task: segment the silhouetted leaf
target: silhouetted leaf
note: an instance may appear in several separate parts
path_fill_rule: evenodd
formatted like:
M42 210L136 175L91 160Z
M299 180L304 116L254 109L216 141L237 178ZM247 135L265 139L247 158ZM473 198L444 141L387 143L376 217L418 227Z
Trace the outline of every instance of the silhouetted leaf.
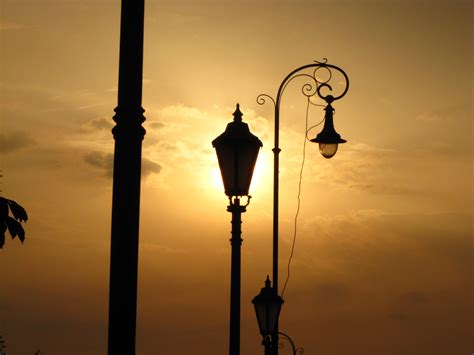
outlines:
M6 230L8 230L13 240L17 235L22 243L23 243L25 239L25 232L20 222L26 222L28 218L27 214L24 208L12 200L10 200L0 196L0 248L2 248L5 242L5 238ZM13 217L9 217L9 211L12 211Z
M25 209L14 201L12 200L8 200L8 204L13 215L15 219L20 221L20 222L29 220Z
M6 219L8 215L8 200L2 197L0 197L0 223L5 223Z
M23 228L20 223L15 220L15 219L11 217L7 217L6 224L8 228L10 234L13 240L17 235L18 235L21 242L23 243L24 239L24 235L25 233Z
M24 228L20 225L22 224L19 224L20 228L20 230L18 232L18 236L22 244L24 242L25 238L25 233Z
M2 225L0 225L0 249L2 249L5 241L5 237L6 225L4 224Z

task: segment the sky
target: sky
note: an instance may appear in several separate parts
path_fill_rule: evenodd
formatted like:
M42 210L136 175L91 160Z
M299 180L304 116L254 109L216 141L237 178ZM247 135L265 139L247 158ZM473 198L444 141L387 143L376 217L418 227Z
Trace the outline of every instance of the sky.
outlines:
M333 159L325 160L311 142L306 147L296 243L279 329L290 335L306 354L349 355L437 355L470 354L474 349L473 266L473 1L346 0L276 1L146 0L143 97L146 135L143 144L137 335L137 354L217 355L227 353L230 287L230 215L211 141L224 131L238 102L251 131L263 141L251 189L252 200L243 217L241 355L264 353L251 301L271 272L273 111L271 105L257 105L256 98L261 92L274 96L282 80L292 69L323 59L346 70L351 82L348 94L335 104L335 128L346 141ZM0 144L1 194L22 204L29 214L24 245L8 237L0 255L0 329L9 355L45 354L97 355L107 353L107 334L113 140L111 131L117 96L120 2L109 0L2 0L0 6ZM288 85L281 106L280 285L284 282L292 242L305 130L306 99L301 93L302 81ZM309 125L320 122L324 113L320 106L309 108Z

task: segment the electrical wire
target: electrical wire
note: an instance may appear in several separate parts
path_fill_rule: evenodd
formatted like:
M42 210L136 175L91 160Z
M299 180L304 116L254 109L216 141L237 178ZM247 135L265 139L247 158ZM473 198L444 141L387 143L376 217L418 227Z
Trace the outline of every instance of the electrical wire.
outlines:
M294 219L294 227L293 238L290 256L288 261L287 270L287 276L281 294L282 299L288 284L290 278L291 264L292 258L293 258L296 241L297 233L297 223L300 210L301 200L301 194L302 180L306 155L306 142L309 140L308 135L309 131L323 123L324 119L318 123L312 126L308 129L309 108L312 103L308 97L308 100L306 109L305 126L305 136L303 146L303 154L301 166L300 170L298 187L297 202L297 208Z

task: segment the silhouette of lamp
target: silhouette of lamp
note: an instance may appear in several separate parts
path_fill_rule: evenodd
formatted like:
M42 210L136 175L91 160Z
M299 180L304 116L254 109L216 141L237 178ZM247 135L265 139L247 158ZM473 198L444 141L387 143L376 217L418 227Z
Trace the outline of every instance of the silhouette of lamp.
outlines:
M258 324L260 332L263 338L262 344L265 348L265 354L271 354L272 348L271 335L275 333L282 305L284 302L282 298L276 293L275 289L271 287L271 283L268 276L265 282L265 287L261 289L260 293L251 300L254 306Z
M254 169L262 142L250 132L248 125L242 121L242 113L237 103L233 121L228 124L224 132L211 142L215 149L224 185L225 193L229 199L228 212L232 213L231 250L231 282L230 315L229 355L240 355L240 290L241 278L240 274L241 264L241 214L245 211L250 201L249 190ZM246 196L247 200L245 205L241 205L240 198Z
M346 140L342 139L340 135L336 131L334 127L333 118L334 108L330 105L334 99L330 94L325 99L328 104L325 108L325 112L324 125L322 131L314 138L309 141L316 143L319 143L319 149L322 156L328 159L332 157L336 154L338 148L338 144L342 143L346 143Z
M268 276L265 282L265 287L261 289L260 293L252 300L254 306L260 333L263 338L262 344L265 349L265 355L272 355L278 352L279 345L283 346L283 344L278 344L273 338L276 332L281 336L283 336L290 344L293 355L299 354L301 355L305 352L303 348L296 348L295 344L291 337L285 333L277 331L278 321L282 305L285 301L277 293L275 289L271 287L271 283Z
M324 125L322 131L309 141L319 144L319 150L323 157L330 158L336 154L339 144L347 142L335 131L333 119L335 110L332 105L333 102L340 99L345 96L349 88L349 79L346 73L341 68L327 63L327 58L322 61L317 61L297 68L290 72L282 81L275 97L265 94L260 94L257 98L257 103L261 105L265 104L268 98L273 104L274 108L274 146L273 151L274 155L273 178L273 252L272 279L274 294L278 296L278 259L279 219L279 155L281 151L279 144L280 116L280 107L283 94L289 83L296 79L305 81L301 89L302 93L308 99L308 108L310 104L321 106L314 103L310 98L317 97L326 102L325 110ZM264 335L264 341L271 341L271 355L278 355L278 343L279 335L282 335L289 340L293 347L293 343L287 335L278 331L279 325L277 316L274 330L269 334ZM332 80L336 72L343 80ZM337 87L333 87L332 82L337 82ZM320 78L322 74L325 80Z

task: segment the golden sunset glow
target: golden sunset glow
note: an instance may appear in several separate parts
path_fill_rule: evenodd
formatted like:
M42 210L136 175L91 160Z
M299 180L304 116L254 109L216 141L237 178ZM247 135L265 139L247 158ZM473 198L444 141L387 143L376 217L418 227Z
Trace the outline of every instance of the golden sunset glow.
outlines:
M212 140L223 132L239 102L244 121L262 142L250 189L251 200L242 216L242 258L241 355L264 354L251 301L272 271L272 231L274 111L271 102L256 104L258 94L275 95L283 78L296 67L325 59L347 71L351 86L345 98L335 101L334 127L348 143L340 144L334 158L321 157L318 145L307 141L295 249L279 327L310 355L442 355L471 354L473 350L473 161L473 1L369 0L354 1L290 0L247 1L213 0L146 0L143 87L146 135L143 140L137 330L137 355L219 355L228 354L231 218ZM0 7L0 195L19 202L29 213L24 244L8 235L0 255L0 334L10 355L80 355L104 355L107 350L111 212L114 141L111 132L117 99L120 0L2 0ZM292 244L303 151L307 98L301 93L305 76L289 83L281 101L280 142L280 285L284 282ZM324 119L324 107L310 105L308 127ZM320 126L310 131L311 139L321 130ZM334 90L341 84L341 78L335 77ZM287 347L279 355L290 354Z
M219 190L223 191L224 189L224 187L220 171L218 167L216 168L212 168L212 180L213 184L212 188L213 188L217 191Z

